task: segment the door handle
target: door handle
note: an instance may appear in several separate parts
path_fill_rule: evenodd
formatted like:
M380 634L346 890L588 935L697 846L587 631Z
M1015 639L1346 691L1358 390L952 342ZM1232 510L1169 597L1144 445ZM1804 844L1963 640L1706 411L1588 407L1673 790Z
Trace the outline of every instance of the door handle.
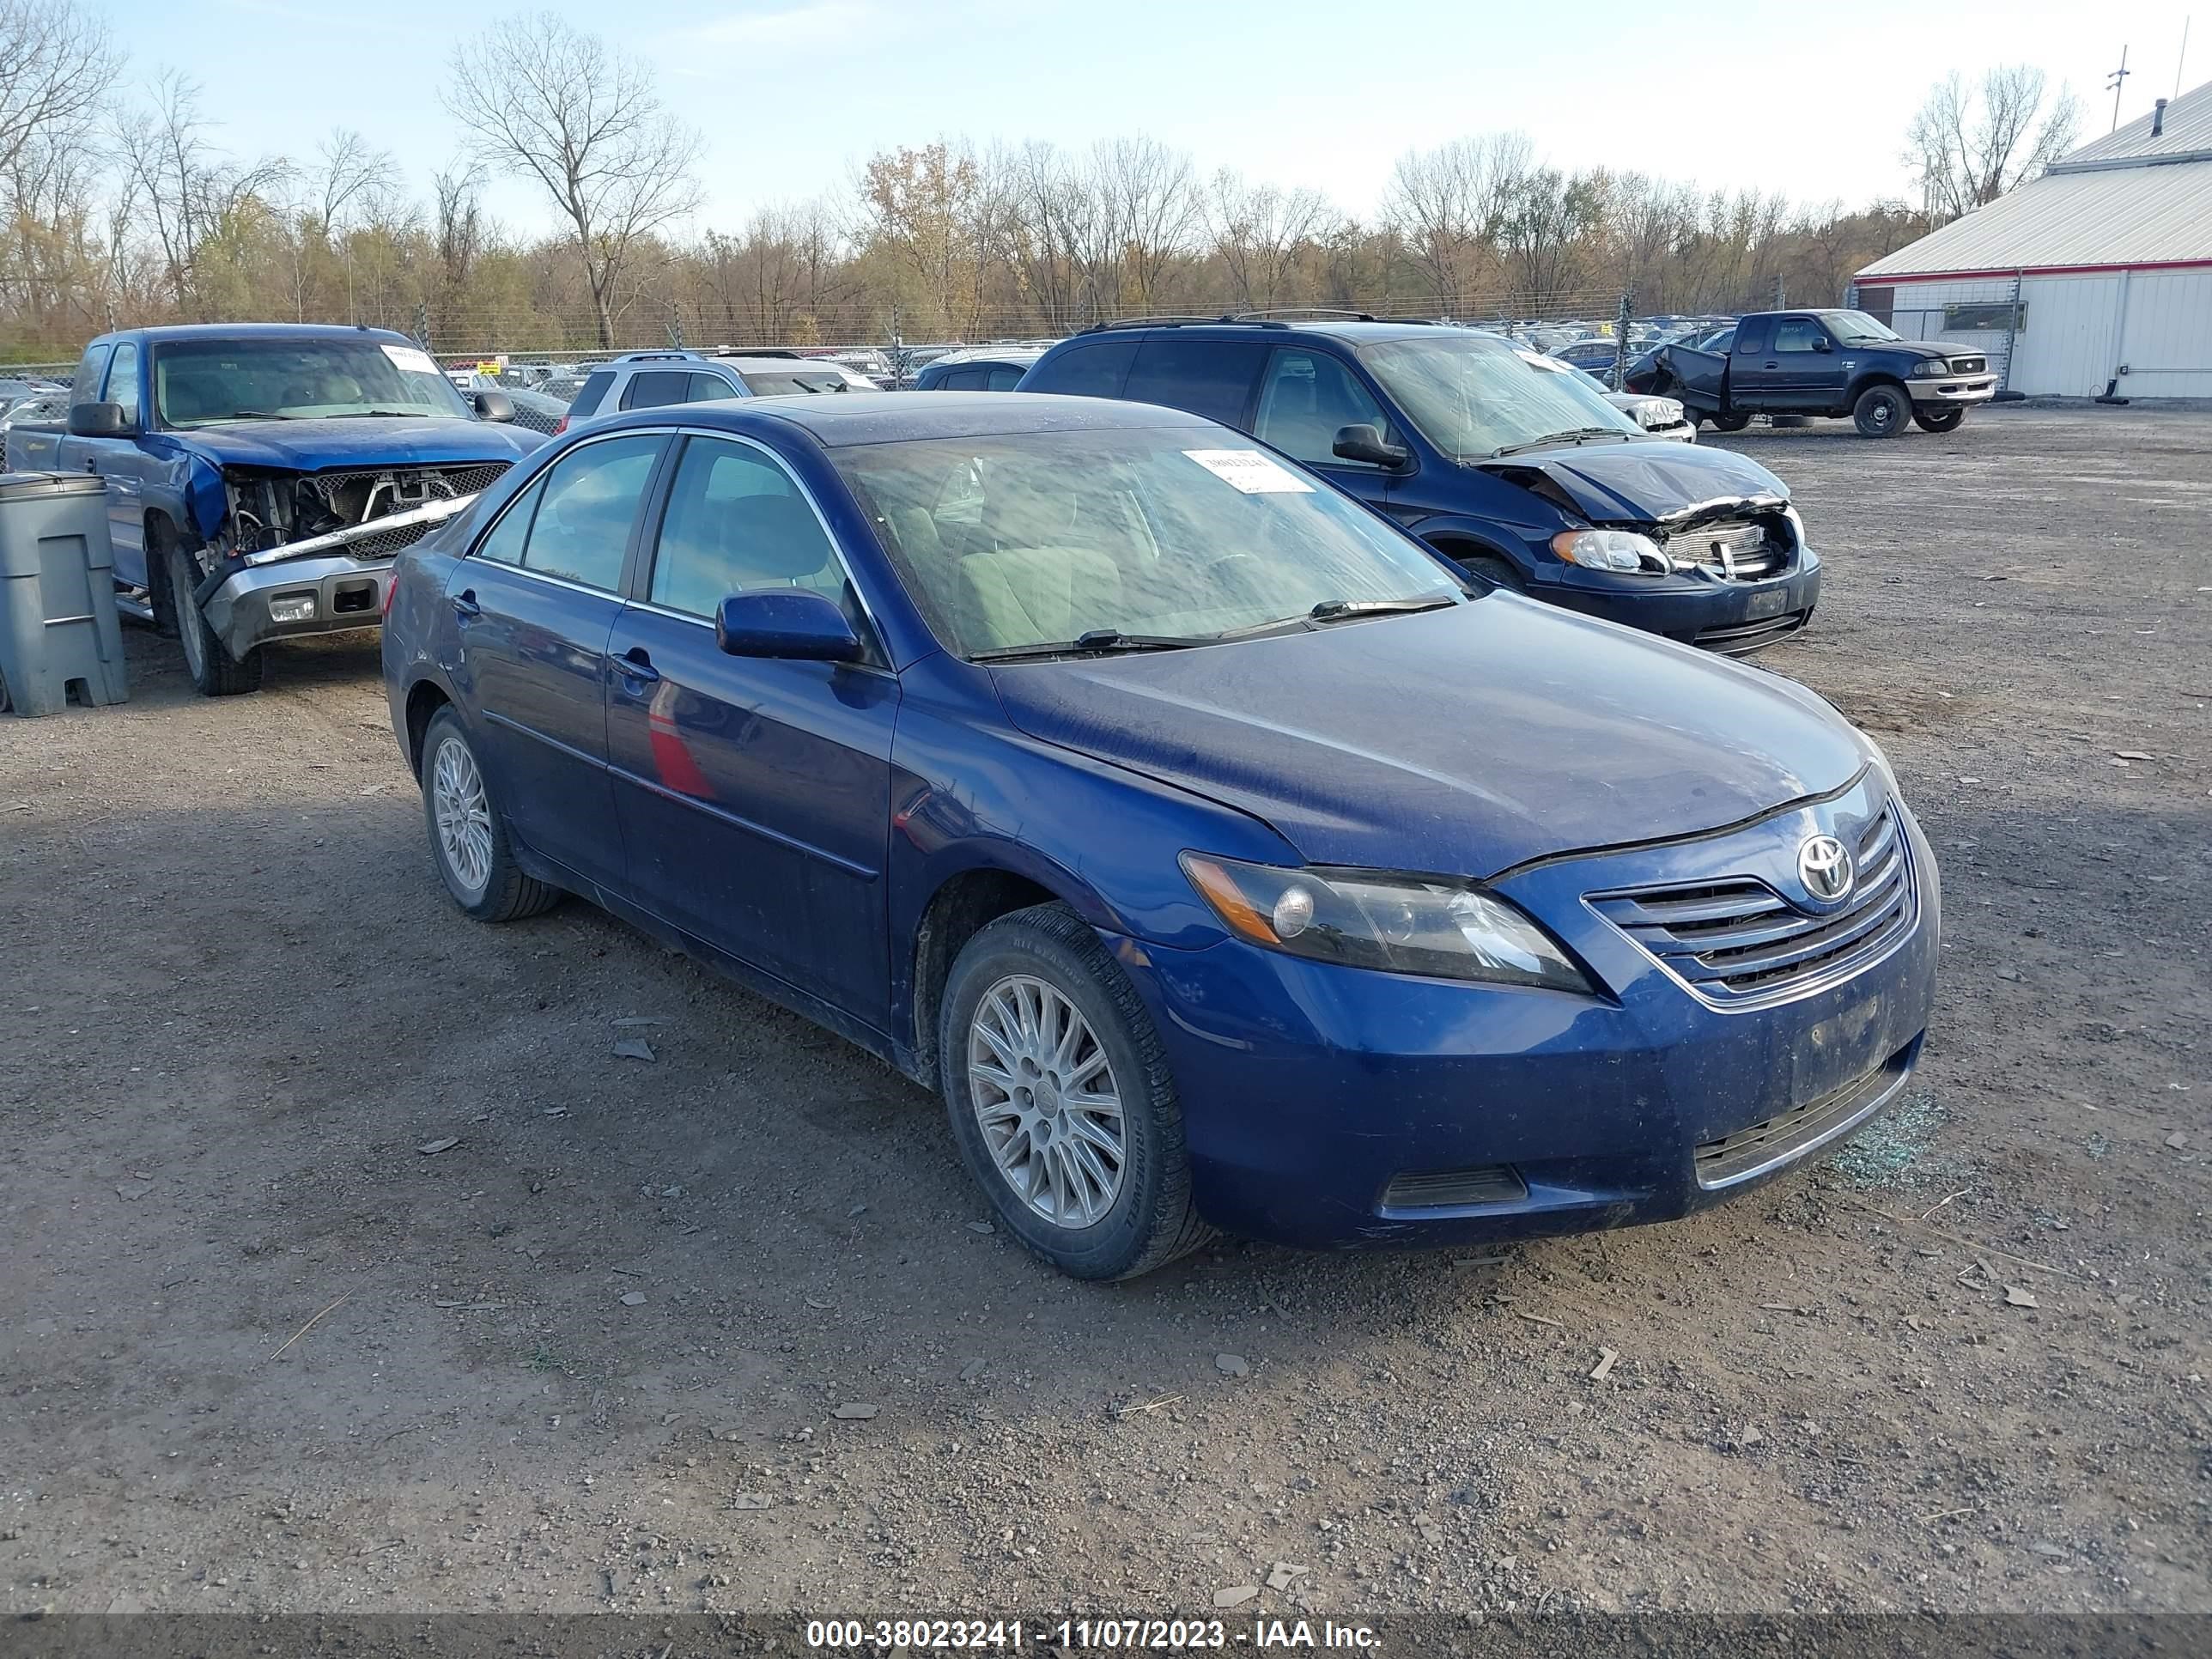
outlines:
M1768 362L1763 366L1766 370L1778 370L1778 362Z
M643 647L638 645L614 659L614 666L625 680L638 685L656 684L661 678L659 672L651 665L648 653Z
M451 603L455 613L463 621L473 620L482 616L482 608L471 588L452 597Z
M83 470L88 473L97 473L96 460L92 458L86 458L82 463Z

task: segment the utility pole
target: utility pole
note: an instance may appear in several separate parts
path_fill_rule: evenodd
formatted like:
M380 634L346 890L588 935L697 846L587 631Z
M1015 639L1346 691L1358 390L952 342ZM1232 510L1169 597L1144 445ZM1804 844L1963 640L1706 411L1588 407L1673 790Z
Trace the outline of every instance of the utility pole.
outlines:
M2108 74L2107 88L2114 93L2114 103L2112 129L2116 132L2124 82L2131 72L2127 67L2128 47L2124 45L2120 67Z

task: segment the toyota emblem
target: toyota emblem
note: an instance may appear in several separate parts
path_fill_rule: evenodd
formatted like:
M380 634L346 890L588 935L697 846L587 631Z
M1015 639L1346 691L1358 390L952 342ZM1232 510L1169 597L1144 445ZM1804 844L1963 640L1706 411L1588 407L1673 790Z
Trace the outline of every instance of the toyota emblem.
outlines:
M1798 860L1799 877L1808 894L1820 903L1833 903L1844 898L1850 890L1854 878L1853 860L1848 848L1834 836L1823 834L1808 837L1801 846Z

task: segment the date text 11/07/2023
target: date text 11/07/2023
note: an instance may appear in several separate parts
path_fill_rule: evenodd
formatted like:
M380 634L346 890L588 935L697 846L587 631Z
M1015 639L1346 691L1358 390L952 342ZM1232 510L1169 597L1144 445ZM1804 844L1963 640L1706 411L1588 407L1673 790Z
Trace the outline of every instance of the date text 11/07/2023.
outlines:
M1212 1650L1246 1646L1259 1650L1365 1650L1380 1645L1379 1633L1368 1626L1303 1620L1264 1619L1235 1627L1220 1620L1182 1620L1085 1618L1036 1620L931 1619L809 1620L805 1638L811 1649L850 1651L1017 1651L1048 1648L1074 1654L1109 1651L1164 1652Z

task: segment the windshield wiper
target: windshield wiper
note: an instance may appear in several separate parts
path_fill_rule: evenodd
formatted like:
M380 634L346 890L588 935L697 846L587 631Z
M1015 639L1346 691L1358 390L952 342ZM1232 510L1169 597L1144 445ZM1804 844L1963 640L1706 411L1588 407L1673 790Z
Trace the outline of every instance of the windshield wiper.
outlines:
M435 417L436 410L410 410L373 409L350 411L334 418L417 418Z
M270 411L239 410L222 416L203 420L199 424L216 423L222 421L258 419L293 420L305 417Z
M971 653L969 660L976 662L1012 661L1065 656L1178 649L1217 642L1214 635L1181 636L1128 634L1116 629L1103 629L1087 631L1071 641L994 649Z
M1329 599L1316 604L1307 615L1315 623L1328 623L1378 615L1415 613L1449 606L1456 601L1446 595L1438 594L1402 599L1371 600Z
M1549 434L1540 437L1499 447L1492 453L1492 459L1501 458L1556 443L1572 442L1601 437L1613 437L1626 440L1632 435L1614 428L1585 427Z

